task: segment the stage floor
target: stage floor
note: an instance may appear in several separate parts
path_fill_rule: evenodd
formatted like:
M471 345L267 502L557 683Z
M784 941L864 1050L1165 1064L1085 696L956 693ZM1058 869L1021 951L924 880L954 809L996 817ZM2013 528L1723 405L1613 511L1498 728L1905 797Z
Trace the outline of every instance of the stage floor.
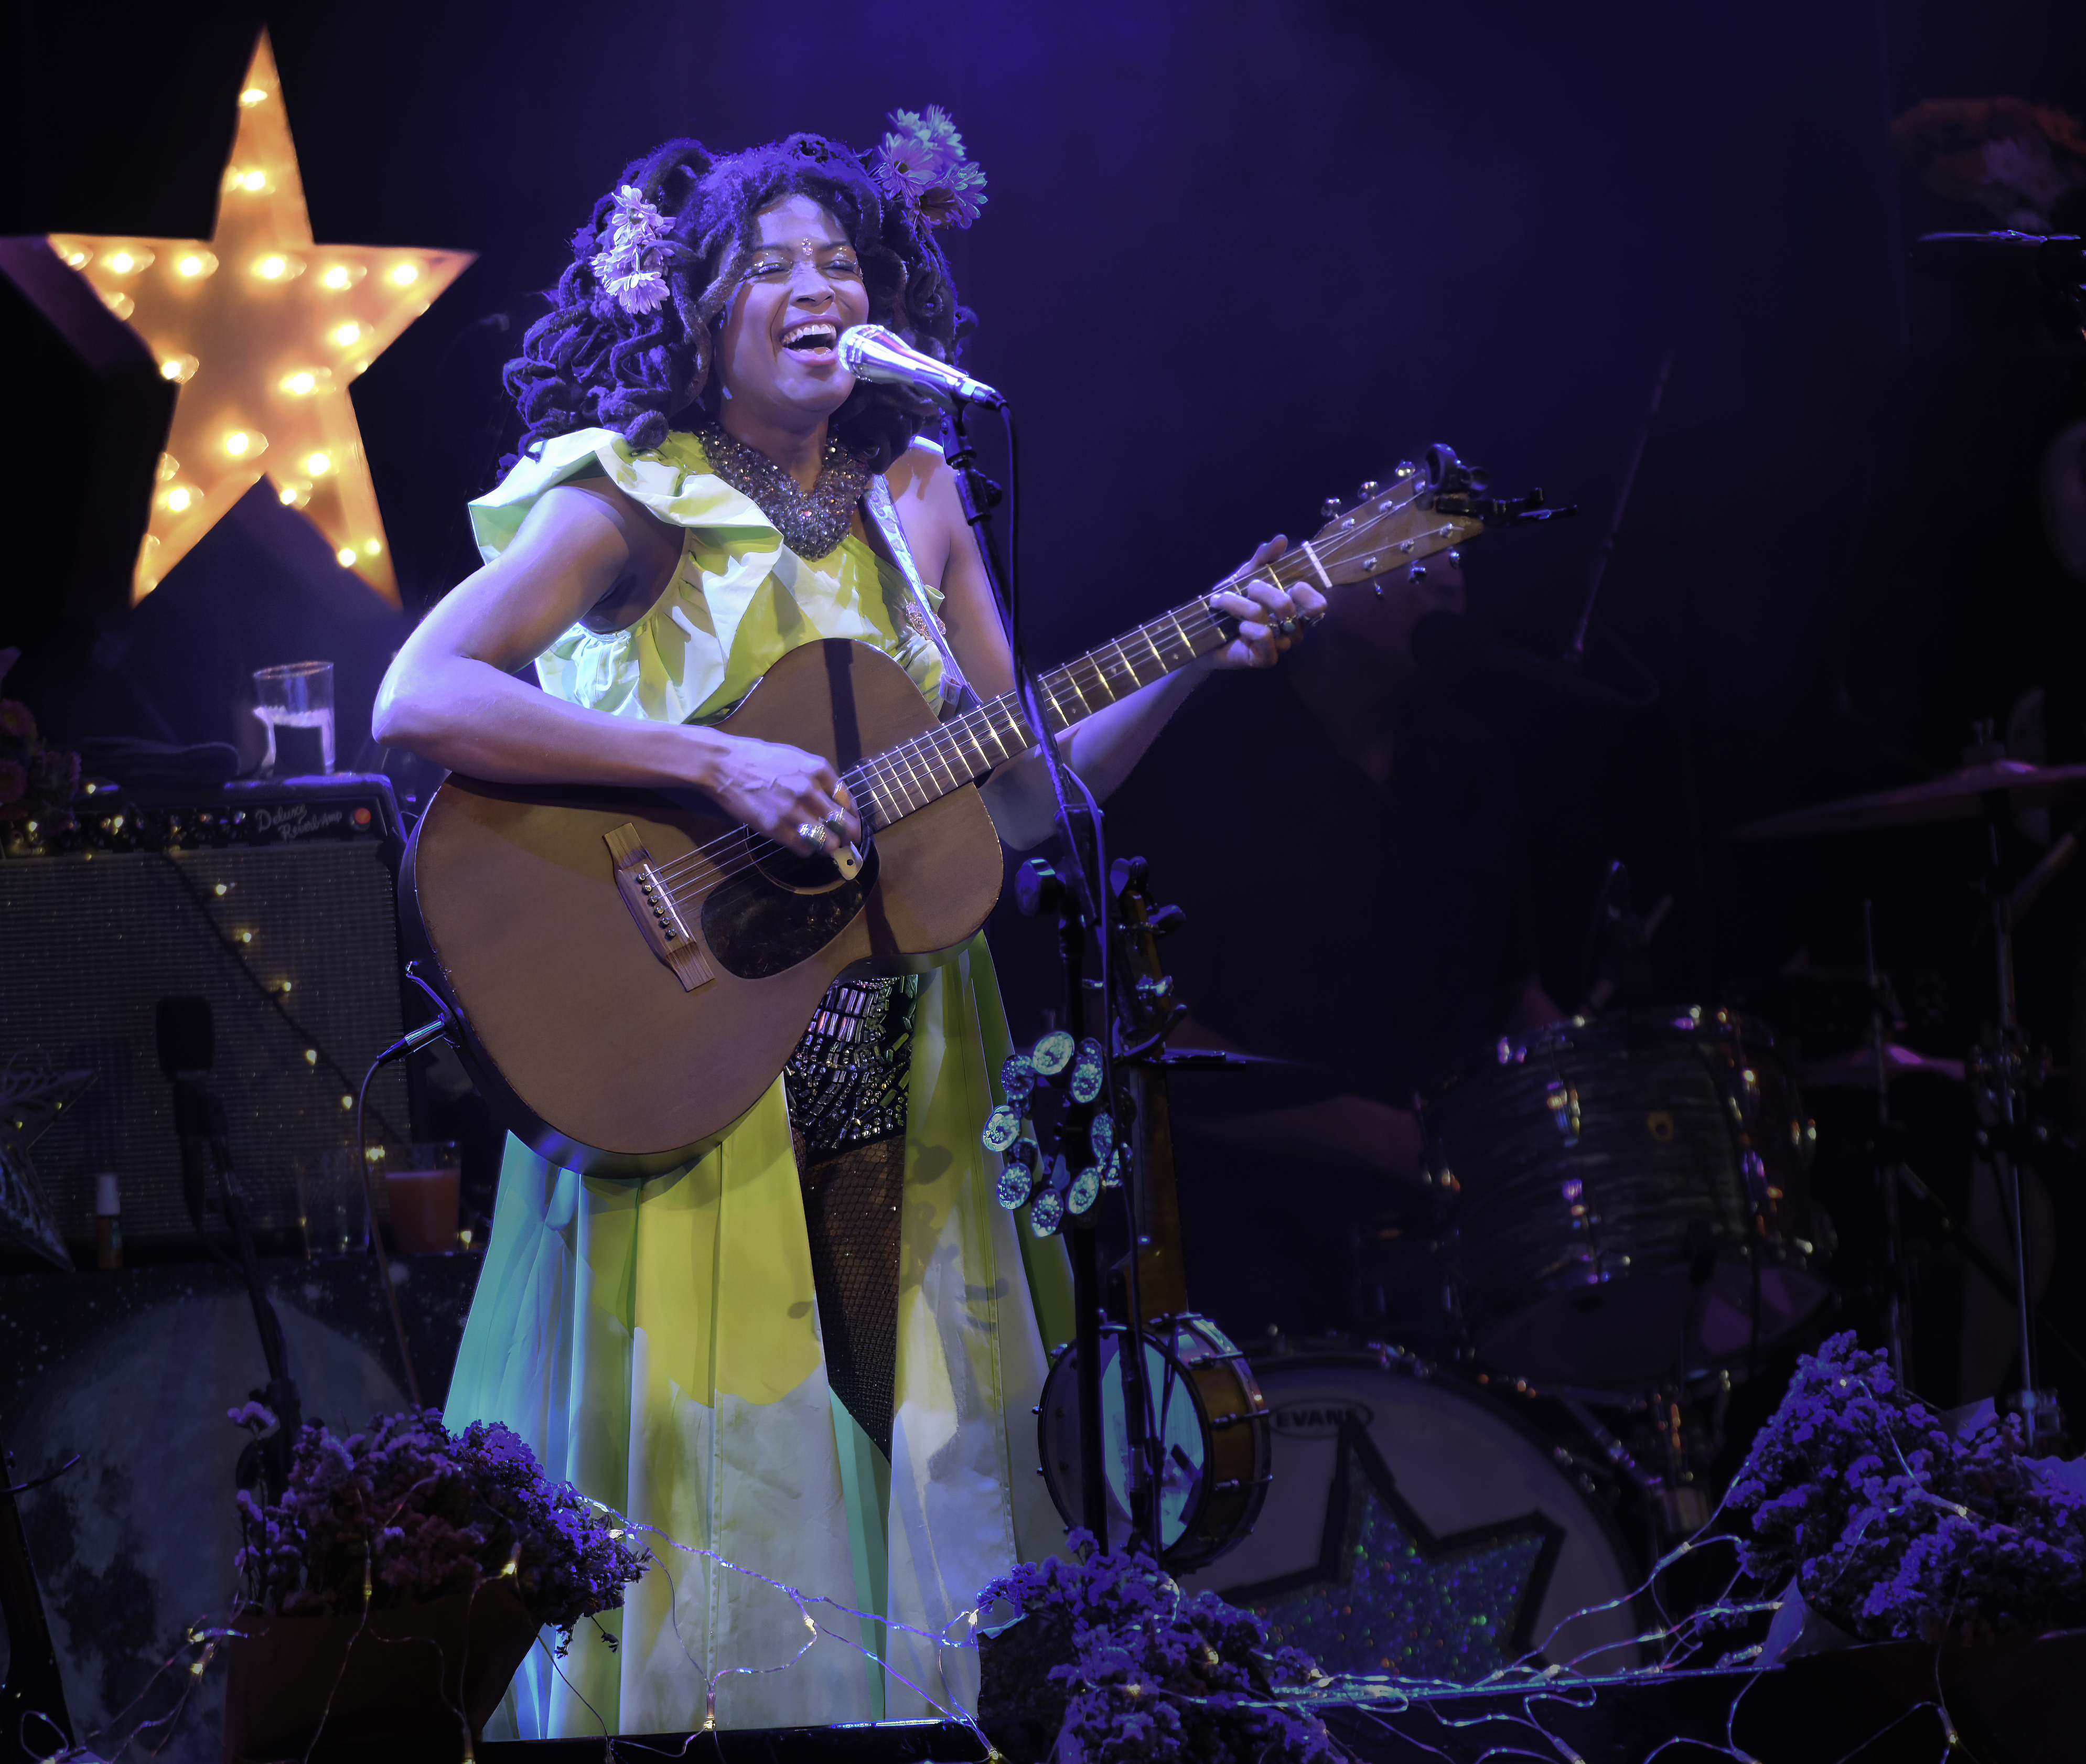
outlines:
M1347 1681L1345 1692L1310 1702L1360 1764L1475 1764L1484 1757L1643 1764L1664 1745L1675 1758L1709 1754L1773 1764L1937 1764L1949 1754L1951 1726L1979 1764L2068 1764L2086 1753L2079 1709L2086 1678L2086 1630L2053 1633L1965 1664L1937 1661L1934 1649L1913 1643L1849 1648L1774 1668L1638 1674L1512 1689L1470 1689L1413 1693L1387 1680ZM619 1737L609 1754L602 1739L485 1744L479 1764L649 1764L661 1758L719 1761L719 1764L972 1764L987 1757L975 1732L957 1723L927 1722ZM1009 1764L1045 1764L1016 1751Z

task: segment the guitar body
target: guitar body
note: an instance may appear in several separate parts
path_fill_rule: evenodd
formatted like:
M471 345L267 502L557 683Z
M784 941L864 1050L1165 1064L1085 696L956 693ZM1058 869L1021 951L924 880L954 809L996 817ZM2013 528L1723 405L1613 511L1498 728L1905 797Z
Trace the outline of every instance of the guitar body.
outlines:
M967 784L878 829L856 878L843 880L830 860L775 854L701 793L494 783L451 775L437 790L416 828L402 876L404 911L464 1029L466 1065L515 1132L551 1161L591 1174L647 1176L687 1161L756 1101L781 1069L829 985L841 976L919 969L977 931L998 897L1003 871L999 841L975 785ZM824 639L788 652L722 725L724 732L798 746L847 768L935 727L922 693L897 663L862 642ZM679 937L670 961L647 923L641 872L675 890Z

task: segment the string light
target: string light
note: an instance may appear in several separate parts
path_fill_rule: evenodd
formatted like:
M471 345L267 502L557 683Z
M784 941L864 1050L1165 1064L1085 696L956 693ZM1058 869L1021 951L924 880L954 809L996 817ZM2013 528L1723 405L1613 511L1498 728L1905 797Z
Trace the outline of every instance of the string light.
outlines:
M394 246L317 246L313 239L296 152L270 41L263 32L237 95L234 138L224 168L214 235L207 241L53 234L48 243L145 342L166 381L177 388L168 452L191 463L180 502L166 495L171 473L157 484L132 575L132 599L143 599L279 459L294 474L271 486L282 507L300 509L364 581L394 604L398 593L348 386L472 261L471 253Z

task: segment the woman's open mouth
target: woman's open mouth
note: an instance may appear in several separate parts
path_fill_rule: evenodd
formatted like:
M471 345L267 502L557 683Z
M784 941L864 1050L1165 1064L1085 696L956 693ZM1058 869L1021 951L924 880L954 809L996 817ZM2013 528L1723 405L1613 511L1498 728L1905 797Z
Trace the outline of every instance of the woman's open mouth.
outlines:
M784 331L781 340L783 349L807 361L828 361L835 360L838 332L835 325L827 322L811 322L792 326Z

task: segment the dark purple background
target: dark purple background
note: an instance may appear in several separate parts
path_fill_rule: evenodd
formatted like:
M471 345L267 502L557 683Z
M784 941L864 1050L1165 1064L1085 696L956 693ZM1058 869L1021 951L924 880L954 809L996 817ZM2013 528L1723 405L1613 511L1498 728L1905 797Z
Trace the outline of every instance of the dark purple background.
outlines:
M564 261L568 234L627 157L675 133L730 147L808 126L867 145L890 106L948 105L991 181L984 220L951 241L960 289L982 322L967 365L1012 395L1023 415L1025 582L1034 654L1054 659L1188 595L1273 530L1309 533L1320 499L1443 439L1513 492L1535 483L1585 510L1575 525L1484 539L1471 551L1475 608L1509 639L1554 650L1600 538L1663 349L1680 355L1606 586L1590 660L1596 678L1621 677L1618 641L1662 680L1659 706L1604 727L1568 722L1525 744L1534 892L1544 981L1567 1005L1584 995L1586 914L1607 859L1630 861L1641 901L1677 898L1656 949L1662 990L1674 999L1752 996L1789 960L1852 961L1859 899L1875 895L1888 958L1946 978L1955 1052L1975 1015L1965 841L1892 839L1733 850L1716 835L1752 816L1926 776L1954 763L1973 715L1999 718L2033 685L2051 693L2054 758L2086 759L2075 611L2042 552L2029 475L2043 438L2086 403L2044 357L1977 341L1951 290L1914 281L1905 248L1918 231L1982 222L1934 202L1888 151L1888 119L1923 97L2004 92L2082 108L2086 23L2047 2L1486 5L1136 3L854 9L679 4L370 4L268 13L317 238L473 249L480 261L358 384L355 394L411 611L474 565L459 505L489 481L501 441L497 369ZM12 682L54 731L232 739L232 693L246 667L311 652L342 659L347 752L400 623L356 599L296 523L258 500L181 567L138 614L66 622L40 593L97 506L71 449L83 392L13 305L4 315L32 397L4 424L11 577L1 637L28 650ZM0 230L206 233L254 12L112 19L96 9L38 7L14 28ZM1255 739L1216 683L1198 697L1118 803L1111 828L1195 914L1222 899L1224 839L1332 842L1339 829L1288 826L1277 804L1225 800L1226 748ZM2075 1040L2078 893L2054 896L2024 952L2024 982L2046 1039ZM1020 1035L1036 1028L1051 986L1040 933L998 935ZM1368 924L1365 879L1352 920L1292 932L1337 988L1340 940ZM1189 937L1169 950L1202 994L1222 983L1222 957Z

